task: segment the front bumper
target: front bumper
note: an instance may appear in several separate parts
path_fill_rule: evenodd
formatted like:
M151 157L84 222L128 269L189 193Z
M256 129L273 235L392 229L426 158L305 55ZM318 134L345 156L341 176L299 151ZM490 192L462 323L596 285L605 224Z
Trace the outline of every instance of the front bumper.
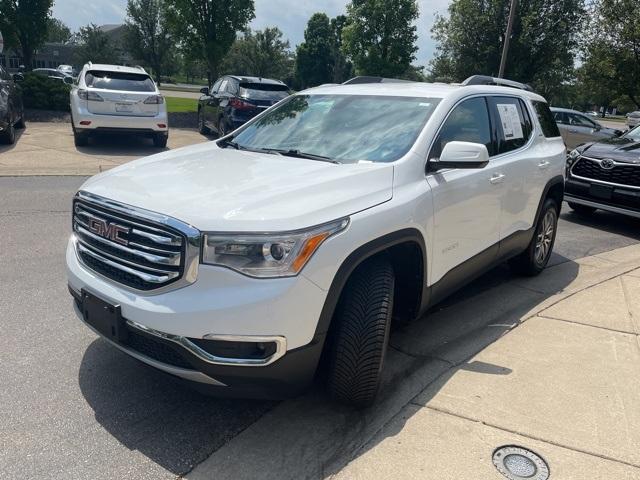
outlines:
M610 199L603 199L592 195L590 190L591 182L576 179L569 177L565 184L565 201L630 216L640 218L640 189L627 188L616 186L612 188L612 194Z
M81 305L81 290L86 291L113 305L119 305L127 330L132 332L135 343L122 343L112 338L106 339L125 352L141 361L172 375L197 383L219 395L271 398L294 395L312 383L324 342L324 334L315 335L315 331L327 293L303 276L278 279L253 279L224 268L201 265L197 281L189 286L157 294L133 292L99 276L81 264L70 240L66 257L69 288L74 297L78 316L84 322L83 316L78 309ZM273 357L264 362L220 355L219 359L193 348L193 339L197 342L206 339L234 342L251 340L271 342L277 345Z

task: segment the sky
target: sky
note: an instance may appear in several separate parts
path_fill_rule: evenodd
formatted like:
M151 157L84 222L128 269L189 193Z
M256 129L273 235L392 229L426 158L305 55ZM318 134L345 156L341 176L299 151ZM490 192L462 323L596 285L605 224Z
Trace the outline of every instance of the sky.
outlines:
M293 47L303 41L304 30L309 17L314 13L319 11L324 12L331 17L344 13L347 0L255 0L255 17L250 26L254 29L260 29L270 26L276 26L280 28ZM53 16L61 20L74 31L85 24L94 23L98 25L123 23L126 13L126 6L127 0L55 0L53 11ZM430 29L434 21L435 13L445 14L450 0L418 0L420 11L420 17L417 23L418 43L419 50L416 56L416 64L425 65L433 56L435 45L430 35Z

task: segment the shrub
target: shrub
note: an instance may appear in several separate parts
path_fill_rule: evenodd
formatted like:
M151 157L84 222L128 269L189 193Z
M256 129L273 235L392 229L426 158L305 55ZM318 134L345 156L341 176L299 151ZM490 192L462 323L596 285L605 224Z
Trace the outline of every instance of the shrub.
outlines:
M64 111L69 111L69 94L71 87L60 80L53 79L32 73L24 73L24 80L19 84L22 90L24 106L27 108Z

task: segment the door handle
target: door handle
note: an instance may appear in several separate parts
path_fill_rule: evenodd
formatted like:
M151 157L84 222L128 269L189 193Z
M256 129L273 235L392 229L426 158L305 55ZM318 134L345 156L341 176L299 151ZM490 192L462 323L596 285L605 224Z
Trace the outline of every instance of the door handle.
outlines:
M544 160L546 161L541 161L538 165L539 168L541 169L545 169L549 167L550 163L551 162Z
M570 129L569 132L572 133L578 133L578 131L574 129Z
M495 174L488 180L493 184L498 184L503 182L505 177L505 175L503 174Z

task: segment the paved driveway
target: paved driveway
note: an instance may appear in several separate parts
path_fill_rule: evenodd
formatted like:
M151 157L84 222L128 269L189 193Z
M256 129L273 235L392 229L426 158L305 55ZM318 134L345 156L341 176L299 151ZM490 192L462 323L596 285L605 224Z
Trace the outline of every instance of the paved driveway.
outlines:
M18 131L18 141L12 146L0 145L0 175L92 175L137 158L160 152L164 150L154 147L151 139L125 135L103 135L91 139L87 147L75 147L70 123L29 122L25 130ZM206 141L207 137L201 135L194 130L184 129L171 129L167 149L173 149Z
M64 251L70 228L70 199L85 177L0 177L0 318L0 386L0 478L15 479L45 478L84 479L171 479L190 470L273 407L271 402L215 399L202 396L118 351L99 339L76 319L66 287L64 264ZM565 211L561 217L553 264L637 243L640 239L639 222L602 212L587 220ZM250 465L271 443L293 448L320 428L334 428L335 411L343 418L351 418L352 413L337 407L326 407L327 399L320 394L311 402L300 400L308 414L300 429L309 423L313 426L298 439L281 437L294 419L278 426L260 439L261 447L244 451L232 460L239 466ZM513 291L512 278L505 268L498 268L441 305L441 309L454 308L473 296L481 299L490 287L503 286L503 293ZM403 369L388 374L395 377L398 388L411 385ZM490 299L473 311L483 311L502 302ZM435 323L428 336L441 340L440 328ZM336 436L326 450L337 449L342 439ZM304 468L302 457L296 457L297 467ZM313 414L330 408L332 415ZM290 470L292 478L304 478ZM467 327L475 322L457 322Z

